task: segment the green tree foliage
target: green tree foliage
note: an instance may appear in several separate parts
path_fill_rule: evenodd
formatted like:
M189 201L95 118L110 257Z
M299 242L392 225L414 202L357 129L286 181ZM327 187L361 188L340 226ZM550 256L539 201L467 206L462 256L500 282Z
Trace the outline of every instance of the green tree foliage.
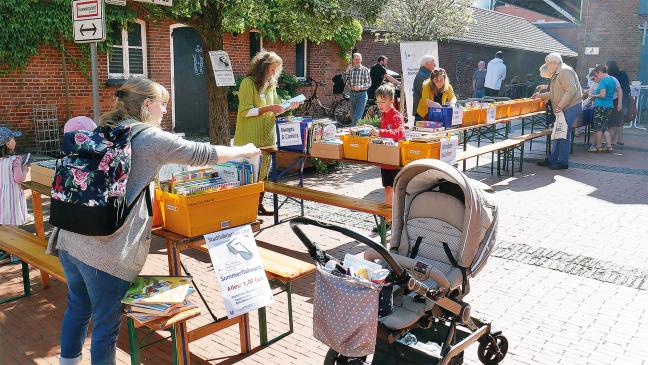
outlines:
M64 47L64 42L72 39L71 0L1 0L0 5L0 75L6 74L16 69L24 68L30 58L38 53L39 47L45 45L57 48ZM136 14L130 9L126 7L106 6L106 20L108 25L116 23L124 25L135 20ZM73 63L84 69L88 62L88 59L72 59ZM101 43L100 48L105 51L107 47L106 43ZM81 47L85 54L89 54L88 47ZM107 38L107 44L112 44L114 40Z
M392 42L432 40L441 40L451 36L461 35L468 31L473 21L472 4L474 0L391 0L388 6L383 9L383 14L376 23L378 29L377 34L379 38Z

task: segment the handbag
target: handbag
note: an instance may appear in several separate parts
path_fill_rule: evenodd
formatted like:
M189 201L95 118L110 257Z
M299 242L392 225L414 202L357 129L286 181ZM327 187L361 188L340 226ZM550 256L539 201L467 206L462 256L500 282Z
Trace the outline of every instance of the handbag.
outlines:
M569 133L568 129L568 125L565 118L564 113L560 112L560 113L555 114L555 121L551 137L552 140L561 139L567 139L567 134Z

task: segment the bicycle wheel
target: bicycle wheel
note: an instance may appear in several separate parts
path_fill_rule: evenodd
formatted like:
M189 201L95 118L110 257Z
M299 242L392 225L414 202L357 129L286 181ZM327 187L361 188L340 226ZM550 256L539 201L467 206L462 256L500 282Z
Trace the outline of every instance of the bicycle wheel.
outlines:
M336 102L332 108L331 115L334 120L341 126L350 126L352 119L351 117L350 104L348 99L341 99Z
M312 100L307 100L296 110L295 115L302 116L309 116L313 113L315 105L310 101Z

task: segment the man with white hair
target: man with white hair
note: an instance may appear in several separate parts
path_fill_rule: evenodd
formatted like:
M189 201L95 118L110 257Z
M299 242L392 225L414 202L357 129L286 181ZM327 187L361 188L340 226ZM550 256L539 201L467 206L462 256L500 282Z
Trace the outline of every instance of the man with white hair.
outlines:
M420 68L414 80L413 85L413 108L415 120L420 120L421 118L416 111L417 106L418 106L421 99L422 93L422 87L424 82L430 78L431 72L435 70L437 66L437 63L435 57L431 55L424 55L420 60Z
M487 71L485 68L485 61L478 61L478 69L474 71L473 82L473 91L474 89L473 98L483 98L485 95L485 80Z
M345 76L346 82L350 87L351 91L350 96L350 104L352 120L352 125L356 125L357 121L362 118L367 100L367 90L371 85L370 72L368 68L362 65L362 55L359 53L354 53L352 57L352 63L347 68L344 74Z
M552 151L550 156L544 160L537 163L541 166L548 166L553 170L567 169L569 161L569 151L571 135L571 130L578 115L582 110L582 92L579 79L577 74L570 66L563 63L562 56L558 53L551 53L545 57L545 64L541 67L541 71L545 76L549 76L551 80L548 91L543 93L537 93L532 96L535 98L541 98L546 102L551 102L552 107L555 114L563 113L567 124L567 135L565 139L556 139L552 141Z

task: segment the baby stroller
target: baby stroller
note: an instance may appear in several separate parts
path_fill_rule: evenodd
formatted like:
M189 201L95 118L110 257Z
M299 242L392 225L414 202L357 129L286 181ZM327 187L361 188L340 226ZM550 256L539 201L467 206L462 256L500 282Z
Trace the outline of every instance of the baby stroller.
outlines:
M371 364L463 364L463 350L479 341L478 356L482 364L491 365L499 364L507 354L508 340L499 332L492 332L491 324L471 316L471 306L462 300L470 290L469 282L484 266L494 246L498 221L497 208L476 181L470 179L455 168L443 162L427 159L413 162L402 169L395 179L394 188L392 235L389 251L369 238L346 228L327 224L301 217L291 220L291 228L308 249L310 255L318 264L314 305L314 335L331 348L326 356L325 364L361 364L374 352ZM380 288L352 286L349 278L335 277L323 269L323 265L334 258L318 248L301 230L300 225L312 225L342 233L370 247L363 255L366 260L378 263L391 272ZM356 322L370 322L362 327L347 324L349 317ZM377 335L368 346L367 333ZM322 295L334 296L319 305ZM356 313L365 312L367 317L358 319ZM353 298L350 306L345 297ZM367 309L375 299L376 306ZM321 320L322 313L328 321Z

